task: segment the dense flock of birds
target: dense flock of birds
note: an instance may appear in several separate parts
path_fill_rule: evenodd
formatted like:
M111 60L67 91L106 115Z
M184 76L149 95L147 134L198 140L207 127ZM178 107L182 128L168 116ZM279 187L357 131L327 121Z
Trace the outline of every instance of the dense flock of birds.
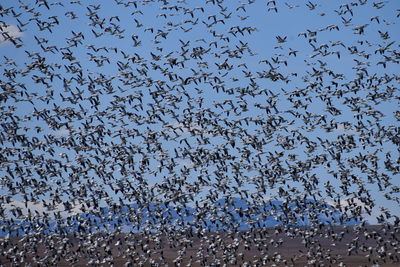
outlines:
M400 10L387 7L391 1L303 1L143 0L87 1L2 1L0 8L0 103L0 264L56 266L63 260L72 265L84 257L89 265L113 265L115 257L123 255L126 266L165 266L164 250L171 249L175 252L172 265L227 266L231 265L254 266L293 265L301 257L306 264L318 266L333 264L344 266L343 256L366 252L369 264L399 262L400 125L398 64L400 60L398 23ZM343 225L352 220L357 222L351 228L360 235L348 242L346 255L333 255L330 248L350 231ZM286 246L291 238L299 238L306 248L290 259L272 249ZM371 220L382 229L372 233L368 229ZM278 222L274 228L265 227L268 217ZM295 34L286 33L305 24L311 25ZM244 253L253 249L258 252L248 260ZM320 240L329 240L331 246L323 247ZM338 221L328 220L339 213ZM249 230L239 229L245 223Z

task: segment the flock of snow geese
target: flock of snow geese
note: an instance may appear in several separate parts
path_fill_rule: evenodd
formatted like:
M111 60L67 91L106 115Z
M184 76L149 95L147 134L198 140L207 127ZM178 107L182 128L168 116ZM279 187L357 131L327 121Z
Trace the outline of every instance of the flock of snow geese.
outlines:
M399 34L400 4L396 1L347 0L335 1L139 0L89 1L17 0L0 3L0 205L0 266L243 266L375 266L400 264L400 147Z

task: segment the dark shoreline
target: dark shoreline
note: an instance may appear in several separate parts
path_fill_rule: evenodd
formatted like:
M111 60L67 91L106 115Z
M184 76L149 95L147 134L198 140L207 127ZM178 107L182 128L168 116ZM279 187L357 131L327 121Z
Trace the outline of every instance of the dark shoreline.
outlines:
M327 266L339 266L340 262L350 266L371 266L375 264L382 266L400 266L400 253L396 252L400 236L400 227L375 225L362 227L352 226L342 226L324 227L320 229L308 227L298 227L286 228L281 226L233 233L227 231L206 233L201 236L184 233L169 234L151 233L134 233L130 234L122 233L98 233L90 235L73 235L65 236L53 235L45 237L32 235L28 237L11 237L8 244L4 245L5 238L1 238L2 252L0 259L1 266L13 266L7 257L16 257L20 263L23 256L19 255L25 246L27 253L23 253L25 264L32 262L35 256L42 260L40 266L47 266L43 260L47 256L49 266L111 266L123 266L129 261L135 266L171 266L180 261L182 266L186 266L192 257L192 266L221 266L225 263L229 266L241 266L247 262L254 266L270 266L274 263L280 266L319 266L323 263ZM96 264L96 259L108 259L104 262ZM369 248L371 252L370 262L367 257ZM155 262L151 265L150 259ZM13 247L18 249L12 251Z

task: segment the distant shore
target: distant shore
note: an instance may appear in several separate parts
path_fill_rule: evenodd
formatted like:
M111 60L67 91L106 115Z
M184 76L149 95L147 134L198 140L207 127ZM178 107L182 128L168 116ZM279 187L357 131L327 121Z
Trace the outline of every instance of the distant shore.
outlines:
M396 266L400 266L400 253L396 251L396 245L400 239L400 227L387 227L376 225L363 227L351 226L336 226L319 229L307 227L274 227L259 229L255 231L239 231L235 233L225 232L209 232L202 234L195 233L191 235L187 233L166 234L154 233L134 233L130 234L120 233L98 233L90 235L72 235L66 236L52 235L43 239L33 234L28 236L20 237L10 237L6 243L4 238L0 239L3 248L0 257L0 266L22 266L29 263L34 263L34 257L39 265L62 266L124 266L127 262L131 262L132 266L180 266L204 266L247 266L271 266L275 264L279 266L321 266L322 262L326 266L337 266L341 263L349 266ZM12 264L13 258L22 265Z

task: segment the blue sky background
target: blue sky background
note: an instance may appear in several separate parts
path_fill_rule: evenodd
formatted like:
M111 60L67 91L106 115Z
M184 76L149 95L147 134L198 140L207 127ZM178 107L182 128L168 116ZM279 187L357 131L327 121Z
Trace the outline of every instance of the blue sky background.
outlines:
M42 143L44 150L39 147L31 150L20 141L10 141L15 134L3 132L3 148L4 161L0 171L4 175L1 193L17 201L24 201L22 188L12 193L6 182L17 188L23 177L33 185L32 179L45 182L47 186L25 186L29 201L42 200L51 202L57 194L64 201L80 205L95 198L104 199L98 192L107 192L110 198L124 197L116 188L131 185L146 198L145 191L164 201L175 191L162 189L162 184L169 186L169 181L181 181L183 185L179 192L183 195L195 189L194 198L202 202L216 193L219 199L231 194L244 196L244 190L254 195L257 191L265 198L285 199L279 195L279 188L291 191L292 196L323 199L329 203L347 205L346 200L353 197L357 207L370 207L369 198L376 204L367 220L376 223L382 207L399 217L399 173L384 168L389 155L393 165L399 166L399 151L390 136L399 136L398 119L395 114L399 106L398 56L394 52L399 46L398 1L376 2L372 1L354 6L351 1L318 1L315 9L310 10L308 1L255 2L226 1L220 6L204 1L171 2L165 6L162 1L138 1L138 7L106 1L97 9L98 1L85 1L83 5L65 2L61 5L40 6L29 3L26 8L14 1L4 1L3 8L12 7L17 14L4 13L0 19L10 34L18 38L18 47L3 39L0 45L3 90L18 90L1 103L3 126L16 118L19 128L17 133ZM290 171L324 155L328 160L300 174L307 181L318 179L318 186L307 192L302 181L293 177ZM386 83L376 85L365 77L361 86L350 92L346 85L357 78L363 67L368 71L363 76L395 77ZM357 145L341 152L341 164L332 159L330 153L339 153L340 142L351 135ZM359 154L367 156L365 172L350 164ZM284 79L275 81L261 76L270 70L267 60ZM230 157L215 165L210 158L225 149ZM329 96L333 107L341 111L339 116L329 112L324 96ZM44 57L49 69L28 68ZM201 176L210 178L210 184L194 189ZM103 26L91 25L90 13L96 13ZM286 173L273 178L278 160ZM81 187L90 192L87 197L78 197L70 192L79 192ZM335 80L325 72L319 82L317 72L325 69L337 76ZM271 122L276 128L251 122L257 119ZM350 181L348 196L344 194L341 187L346 180ZM325 189L328 183L334 187L334 194L329 196ZM357 113L362 116L363 130L358 130ZM23 161L28 151L38 161ZM46 111L49 117L37 119L35 113ZM239 163L241 172L235 180L234 165ZM377 50L391 42L395 42L382 54ZM364 33L358 35L355 28L366 24ZM279 145L292 138L295 142L285 148ZM369 194L356 195L361 186L368 190ZM121 170L121 164L131 158L133 163ZM197 162L188 156L196 153L203 162ZM352 98L359 110L351 110L349 103ZM208 79L196 82L189 78L202 76ZM172 162L176 165L170 173L165 166ZM262 144L262 150L252 147L256 140ZM147 156L149 167L139 168ZM190 57L196 52L209 50L198 57ZM380 98L373 101L374 85ZM362 148L364 136L372 142ZM198 139L200 131L209 143ZM99 128L110 135L98 136ZM15 178L7 174L7 168L13 170ZM59 21L49 29L39 29L53 23ZM286 42L278 43L277 36L285 38ZM38 53L39 57L28 57L29 53ZM176 59L177 64L172 67L170 59ZM390 184L382 186L385 176ZM16 70L14 78L6 76ZM45 145L51 139L55 141L52 145ZM319 140L327 140L325 148ZM380 33L389 33L385 40ZM43 37L42 48L37 42ZM249 161L243 156L248 150ZM230 190L222 192L226 184ZM229 141L235 140L235 148ZM15 171L18 165L22 172ZM84 143L91 144L82 149ZM123 201L134 201L135 197Z

